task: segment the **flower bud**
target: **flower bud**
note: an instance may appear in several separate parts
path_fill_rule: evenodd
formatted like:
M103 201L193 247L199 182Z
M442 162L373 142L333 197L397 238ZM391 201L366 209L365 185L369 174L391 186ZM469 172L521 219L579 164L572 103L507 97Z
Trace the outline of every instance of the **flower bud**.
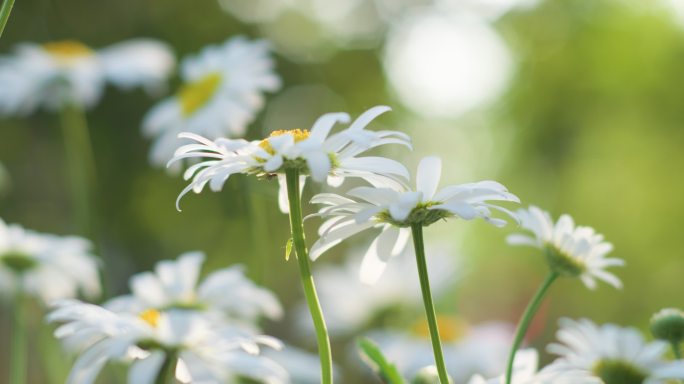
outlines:
M412 379L411 384L440 384L437 368L433 365L427 366L419 370L415 377ZM449 377L449 383L453 384L453 381L451 377Z
M678 344L684 341L684 312L678 309L672 308L666 308L653 315L650 321L650 329L653 335L658 339L670 342L671 343Z

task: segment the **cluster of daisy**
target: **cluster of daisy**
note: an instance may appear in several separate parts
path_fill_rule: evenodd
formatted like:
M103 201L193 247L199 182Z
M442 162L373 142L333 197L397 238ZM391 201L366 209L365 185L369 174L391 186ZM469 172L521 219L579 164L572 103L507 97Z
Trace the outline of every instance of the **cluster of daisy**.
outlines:
M240 266L226 267L200 279L204 255L198 252L182 254L176 261L160 261L153 272L141 273L130 278L130 294L109 299L100 306L78 300L79 294L90 300L100 295L98 264L87 239L40 234L0 221L0 294L9 294L19 308L26 298L35 298L51 308L47 320L56 325L55 336L78 357L67 381L74 384L92 384L109 361L128 364L129 383L215 383L253 381L271 384L333 382L332 352L328 333L349 335L374 320L376 315L408 302L424 307L425 319L416 320L410 330L365 329L377 343L361 343L364 356L387 382L442 383L451 382L525 384L656 384L684 378L681 344L684 339L684 313L671 308L653 316L652 331L658 341L647 341L639 331L610 324L599 326L588 320L561 319L557 342L547 348L559 358L538 370L538 353L530 348L519 350L529 325L553 281L559 278L578 278L591 290L601 281L620 289L621 281L607 269L624 265L624 260L609 256L613 246L591 227L577 226L568 214L554 221L549 213L535 206L514 211L509 207L521 201L502 184L491 180L440 187L443 160L433 155L420 160L414 177L400 161L370 153L392 144L412 150L411 138L403 132L369 128L391 108L384 106L371 107L354 119L345 112L323 114L307 129L278 130L261 139L248 141L243 137L264 103L264 93L277 91L281 84L267 42L236 37L183 60L180 66L181 87L153 108L143 120L143 134L153 139L149 161L182 172L188 184L180 193L175 207L188 192L220 191L231 176L242 174L278 182L280 211L289 214L291 238L286 247L288 255L293 248L312 326L318 345L320 369L312 368L312 357L262 333L261 319L280 319L283 310L274 294L248 280ZM108 83L121 88L139 87L160 93L176 62L166 44L150 40L135 40L96 51L77 41L19 45L13 55L0 57L0 114L21 116L39 109L94 108ZM441 295L457 279L452 257L448 253L429 279L426 248L434 261L442 259L423 239L424 228L455 218L466 221L481 219L499 228L516 221L525 232L507 237L510 244L538 247L549 268L549 274L523 315L517 330L500 322L471 325L460 317L437 315L432 295ZM317 290L310 263L353 236L373 230L374 238L344 269L316 270L321 283ZM318 209L304 218L302 206L303 187L309 180L326 189L309 199ZM317 240L309 247L304 236L304 220L322 219ZM349 177L363 184L339 193ZM340 290L348 296L343 301L335 298ZM668 345L677 359L666 358Z

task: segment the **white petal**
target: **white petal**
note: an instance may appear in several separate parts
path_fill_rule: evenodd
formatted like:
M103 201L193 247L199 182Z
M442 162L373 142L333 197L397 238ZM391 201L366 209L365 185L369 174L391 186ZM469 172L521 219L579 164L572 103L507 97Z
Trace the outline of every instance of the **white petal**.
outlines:
M416 179L416 186L417 190L423 193L423 201L430 201L434 196L440 181L442 165L440 157L430 156L422 159L419 164Z

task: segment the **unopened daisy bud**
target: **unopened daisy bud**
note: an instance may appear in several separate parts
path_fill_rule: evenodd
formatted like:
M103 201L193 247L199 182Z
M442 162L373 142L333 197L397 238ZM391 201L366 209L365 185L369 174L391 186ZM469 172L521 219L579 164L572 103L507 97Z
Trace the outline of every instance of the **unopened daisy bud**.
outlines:
M663 340L675 344L680 344L684 339L684 312L675 308L665 308L653 315L650 321L650 329L655 338Z
M411 384L440 384L437 368L433 365L422 368L419 370L415 377L412 379ZM453 384L453 379L449 376L449 383Z

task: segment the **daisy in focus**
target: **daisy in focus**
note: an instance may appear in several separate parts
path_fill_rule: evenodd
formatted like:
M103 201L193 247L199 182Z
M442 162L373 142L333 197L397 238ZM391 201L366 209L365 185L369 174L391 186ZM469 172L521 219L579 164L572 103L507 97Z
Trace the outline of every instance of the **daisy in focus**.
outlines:
M441 173L441 159L437 157L425 157L419 164L416 177L416 189L412 190L405 186L367 187L358 187L347 192L347 197L329 193L320 194L313 197L312 203L324 205L316 215L327 219L319 228L319 239L312 247L310 255L313 261L328 250L350 237L365 230L373 228L381 229L379 235L373 240L364 257L360 271L360 279L367 284L374 284L383 272L389 259L398 255L405 249L411 237L412 227L428 226L440 220L456 217L465 220L480 218L496 226L503 226L507 221L493 216L493 210L501 211L515 219L515 215L506 209L489 201L520 202L516 196L508 192L504 186L494 181L484 181L466 184L448 186L438 190Z
M73 40L58 41L41 44L25 43L16 47L14 54L0 57L0 115L17 116L27 115L40 108L51 110L58 110L70 105L75 105L81 108L92 108L101 98L106 85L110 84L123 89L142 87L151 92L157 92L162 89L175 64L175 60L171 50L166 44L150 39L136 39L115 44L106 48L96 50L80 42Z
M367 125L377 117L391 109L385 106L377 106L366 111L346 128L331 134L334 125L338 123L349 123L351 119L347 113L328 113L317 119L310 130L295 129L272 132L267 139L252 141L221 138L213 141L191 133L182 133L178 137L191 139L197 142L179 147L169 165L185 159L197 158L204 160L189 167L184 174L184 178L192 181L180 194L177 202L190 191L200 193L207 184L214 191L219 191L232 174L253 174L259 176L277 176L280 184L279 205L283 212L288 212L288 202L284 171L295 170L300 174L300 189L309 175L315 182L326 182L330 185L338 186L348 177L359 177L374 185L399 187L408 176L407 170L398 162L384 157L359 155L368 150L387 144L399 144L410 148L410 138L401 132L387 130L375 131L366 130Z
M245 276L244 269L240 266L234 266L214 271L200 282L199 279L201 268L205 258L202 252L187 252L174 261L166 260L158 262L154 272L143 272L130 278L130 287L132 294L121 296L111 300L105 304L106 308L118 313L139 313L151 309L159 310L180 309L193 310L205 313L207 317L226 322L241 321L245 324L255 324L262 316L273 320L282 316L282 308L277 298L268 290L257 286Z
M128 372L128 383L149 384L177 380L183 383L198 383L217 384L247 378L263 383L273 384L286 383L288 379L287 372L274 361L259 355L262 346L279 349L282 343L270 336L256 335L239 328L216 324L194 311L174 310L162 312L153 309L147 310L137 315L118 314L101 307L72 300L58 302L55 308L48 316L48 321L60 324L54 335L62 340L67 349L79 354L67 380L71 384L93 384L106 363L115 361L131 363Z
M148 112L143 122L143 133L154 140L149 159L154 165L163 166L171 159L178 145L178 133L187 132L206 137L213 140L221 137L242 137L258 111L264 106L264 92L274 92L280 88L281 80L273 70L274 62L270 55L269 43L263 40L250 41L243 37L235 37L219 45L212 45L205 48L197 55L185 58L181 64L181 78L184 83L176 94L162 101Z
M664 359L668 347L667 343L662 341L647 342L639 331L633 328L625 328L610 324L599 326L586 319L576 321L566 318L560 320L560 329L557 333L558 342L546 347L549 352L560 356L547 369L560 374L570 371L582 371L605 384L666 384L672 379L684 379L684 361L680 360L674 362Z
M529 245L543 250L550 267L553 271L561 276L579 277L588 288L593 289L597 286L596 280L601 280L617 288L621 288L621 281L614 275L604 270L609 267L625 265L623 259L606 257L613 249L612 244L605 241L603 235L596 233L593 228L584 226L576 226L572 218L566 214L561 216L555 224L549 213L535 206L531 206L527 209L521 209L516 212L522 227L533 234L512 234L507 239L509 244L516 245Z
M89 298L97 298L101 292L97 260L91 252L91 244L83 238L72 236L63 237L35 232L14 224L9 225L0 219L0 295L11 295L17 293L38 298L44 305L56 300L74 298L81 294Z

